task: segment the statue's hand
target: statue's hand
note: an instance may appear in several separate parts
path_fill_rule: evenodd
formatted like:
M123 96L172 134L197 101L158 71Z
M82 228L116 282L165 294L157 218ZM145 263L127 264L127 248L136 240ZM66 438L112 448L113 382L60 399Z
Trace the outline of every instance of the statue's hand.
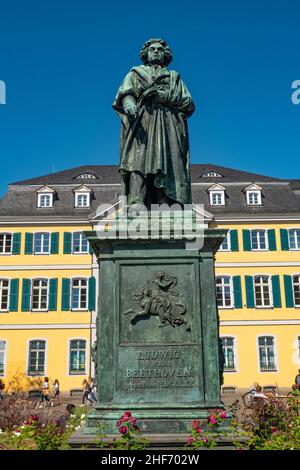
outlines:
M133 103L127 104L129 105L124 106L124 111L127 116L132 119L135 119L137 116L137 105Z
M137 116L137 106L136 101L134 97L130 95L127 95L123 100L123 108L126 115L131 119L135 119Z

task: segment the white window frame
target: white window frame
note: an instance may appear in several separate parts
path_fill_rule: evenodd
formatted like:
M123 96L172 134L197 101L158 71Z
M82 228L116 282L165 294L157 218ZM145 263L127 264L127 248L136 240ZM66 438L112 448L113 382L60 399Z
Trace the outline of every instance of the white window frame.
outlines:
M33 253L36 255L47 255L51 253L51 238L52 234L49 232L36 232L34 233L33 234ZM36 236L38 235L42 235L42 240L41 244L42 250L41 252L36 252ZM43 247L45 235L48 235L49 237L49 247L48 251L44 251Z
M261 334L257 336L256 343L257 351L258 365L258 369L259 373L278 373L279 371L279 366L278 357L277 350L278 352L277 345L277 339L275 335L270 333L264 333L266 334ZM272 337L273 339L274 360L275 364L273 365L275 366L274 370L261 370L260 355L259 338L263 338L265 337Z
M209 194L210 194L210 205L213 206L225 206L225 191L221 190L211 190ZM214 200L214 196L220 196L221 198L221 202L219 203L215 203Z
M230 231L229 229L221 245L220 246L219 251L222 252L231 252L231 240ZM222 249L222 246L225 240L227 241L227 244L228 248L224 249Z
M96 176L90 173L86 172L87 173L83 173L77 176L76 179L84 179L82 180L91 179L97 179Z
M3 353L4 351L3 358L3 372L2 374L0 369L0 377L5 377L6 375L7 356L7 345L8 343L6 339L0 337L0 342L4 342L4 348Z
M234 308L233 289L233 283L232 276L223 274L221 275L217 275L216 278L216 299L217 297L217 279L218 279L222 278L222 286L218 285L218 287L222 287L222 294L223 304L224 304L225 296L225 287L228 287L228 283L226 286L223 281L225 279L224 278L229 279L230 299L230 305L219 305L217 300L217 305L218 309L232 309Z
M272 280L270 275L269 274L265 274L261 273L263 274L258 274L253 276L254 297L255 303L255 308L260 309L272 309L274 306L273 294L272 285ZM265 305L264 298L264 296L262 295L263 305L257 305L256 288L256 278L260 278L258 277L266 277L268 280L269 297L270 301L270 305ZM261 294L263 294L263 285L266 285L261 283L260 284L260 288Z
M26 370L26 374L28 377L43 376L47 376L48 362L48 340L44 338L31 338L27 340L27 359ZM44 372L42 373L38 373L32 374L34 373L29 373L30 357L30 343L34 341L44 341L45 343L45 347L44 366Z
M47 209L48 208L52 208L53 206L53 193L48 193L44 192L46 193L38 193L38 208L43 208ZM49 198L49 205L46 205L42 204L42 200L44 196L45 197Z
M13 246L13 233L11 232L0 232L0 236L4 236L3 243L3 249L5 249L7 237L8 235L11 236L11 248L9 252L2 251L0 252L0 256L7 255L9 255L8 256L12 254Z
M76 255L79 254L89 254L89 244L87 240L87 249L86 251L82 251L82 240L84 236L84 233L79 231L72 233L72 253ZM76 234L80 234L81 235L80 240L80 251L75 251L74 246L74 238Z
M90 208L90 192L76 192L75 195L75 207L78 208ZM79 205L79 199L82 195L83 196L87 197L87 205Z
M263 229L259 228L260 229L251 229L250 231L250 235L251 251L258 252L264 251L264 252L269 250L268 237L268 233L267 229ZM265 248L261 248L260 243L260 238L261 237L257 236L257 242L258 248L253 248L253 244L252 235L255 232L264 232Z
M222 175L217 173L214 171L210 171L202 175L202 177L209 177L207 178L213 177L222 178Z
M298 305L297 303L296 305L295 287L294 289L295 284L299 286L299 293L300 291L300 274L294 274L290 277L292 277L292 285L293 291L294 307L296 308L300 308L300 300ZM294 282L294 278L295 278L298 277L298 282L296 283Z
M40 278L35 278L31 280L31 290L30 294L31 296L30 301L31 311L34 312L47 312L49 307L49 280L48 278L44 278L38 277ZM34 282L37 281L47 281L47 302L46 308L33 308L34 288ZM37 288L39 291L39 306L41 302L41 290L46 288L45 286L40 286Z
M292 251L300 251L300 242L298 245L298 241L296 236L295 238L296 244L295 242L296 247L295 248L291 248L291 232L298 231L300 231L300 228L291 228L289 229L288 230L288 236L289 250Z
M70 292L71 298L70 304L71 306L71 311L86 311L88 310L89 288L88 290L89 286L88 278L80 276L75 276L77 277L71 278L71 294ZM83 308L83 307L74 308L73 305L73 284L75 280L85 280L86 282L86 307ZM81 287L80 288L80 292L78 304L80 305ZM77 285L76 288L78 288Z
M74 337L76 338L69 338L68 343L68 349L67 368L67 375L71 377L83 375L87 375L88 367L88 357L89 353L88 348L88 340L85 338ZM70 360L71 348L71 341L85 341L85 370L84 372L76 373L70 373L71 367L70 369L71 364Z
M9 311L10 297L10 292L11 284L10 279L6 278L0 278L0 312L7 312ZM3 309L1 308L2 300L2 295L3 287L1 286L2 282L3 281L8 281L8 285L7 290L8 293L7 298L7 308Z
M246 195L247 205L250 206L261 206L262 204L262 197L261 190L248 190L246 191ZM257 202L251 202L251 196L253 195L257 196Z
M222 341L222 345L223 345L223 341L226 337L227 338L233 339L233 345L234 363L234 368L232 369L226 369L225 366L225 354L224 349L223 347L224 361L224 373L234 373L238 372L238 367L237 348L237 340L236 336L230 335L223 335L225 336L221 336Z

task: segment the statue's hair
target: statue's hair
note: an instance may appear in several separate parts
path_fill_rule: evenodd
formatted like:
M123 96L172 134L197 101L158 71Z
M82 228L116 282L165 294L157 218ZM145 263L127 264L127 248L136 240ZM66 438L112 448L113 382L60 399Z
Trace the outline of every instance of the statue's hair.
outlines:
M140 52L140 58L145 66L148 62L148 48L154 43L160 43L164 48L164 65L168 66L172 61L173 57L173 56L172 52L167 42L162 39L156 38L152 38L145 42Z

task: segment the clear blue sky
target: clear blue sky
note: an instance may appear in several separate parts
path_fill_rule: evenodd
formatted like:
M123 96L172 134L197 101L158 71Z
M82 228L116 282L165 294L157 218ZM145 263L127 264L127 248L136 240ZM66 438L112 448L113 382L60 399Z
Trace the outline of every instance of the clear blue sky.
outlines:
M119 121L111 106L119 84L129 68L140 63L138 53L144 41L151 37L162 37L169 42L174 54L174 60L171 67L180 72L195 101L196 111L189 121L192 163L213 163L277 177L300 178L300 105L296 106L291 103L291 82L300 78L299 57L299 1L227 0L144 1L56 0L24 0L4 2L0 0L0 79L7 83L7 105L0 105L0 145L1 167L0 196L5 192L8 183L85 164L119 164Z

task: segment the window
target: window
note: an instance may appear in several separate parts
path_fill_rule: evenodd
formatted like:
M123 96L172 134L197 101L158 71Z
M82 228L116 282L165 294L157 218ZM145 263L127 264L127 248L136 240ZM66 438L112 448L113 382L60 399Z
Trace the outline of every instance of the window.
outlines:
M86 253L89 251L88 242L87 238L85 237L84 233L80 232L77 232L73 233L73 253Z
M209 171L211 172L208 172L202 175L202 177L221 177L223 176L213 171Z
M8 311L9 299L9 280L5 279L0 279L0 311Z
M276 371L275 359L274 338L271 336L265 336L263 337L259 337L258 341L259 349L259 356L260 370L261 372Z
M11 234L4 233L0 234L0 254L11 254L12 252L12 234Z
M261 191L260 190L258 191L247 191L246 193L247 201L247 205L262 205L261 195Z
M270 307L272 306L271 295L270 280L269 276L257 276L254 278L255 296L256 307Z
M84 173L82 174L77 176L77 179L96 179L96 176L92 175L94 174L88 173Z
M291 229L288 231L289 235L289 246L290 250L300 250L300 229Z
M48 280L46 279L35 279L32 283L32 310L43 311L47 310L48 308Z
M70 343L70 350L69 369L69 373L72 374L85 374L86 352L86 340L77 339L75 340L71 340Z
M86 279L80 278L82 279L73 279L72 284L72 310L86 310L87 308L87 279Z
M227 276L216 277L216 289L217 303L218 307L224 308L225 307L232 307L232 293L231 278Z
M224 371L226 372L235 371L236 369L235 361L234 342L234 338L232 337L223 337L222 340L223 350L225 363L224 364Z
M4 376L5 366L5 361L6 345L6 341L2 340L0 340L0 376Z
M53 194L38 194L38 207L41 208L49 208L53 207Z
M76 193L75 198L75 207L90 207L90 194L88 193Z
M43 340L33 340L29 342L29 352L28 371L28 375L45 375L45 364L46 346L46 342Z
M48 233L35 233L34 236L34 253L37 254L49 254L50 252L50 234Z
M267 238L267 231L265 230L251 230L251 249L254 251L259 251L266 250L268 249Z
M230 231L228 231L225 238L224 239L219 249L219 251L230 251L231 249Z
M225 205L225 195L224 191L211 191L210 194L210 204L213 205Z
M300 276L298 275L294 276L293 277L293 282L294 300L294 305L296 306L300 306Z

